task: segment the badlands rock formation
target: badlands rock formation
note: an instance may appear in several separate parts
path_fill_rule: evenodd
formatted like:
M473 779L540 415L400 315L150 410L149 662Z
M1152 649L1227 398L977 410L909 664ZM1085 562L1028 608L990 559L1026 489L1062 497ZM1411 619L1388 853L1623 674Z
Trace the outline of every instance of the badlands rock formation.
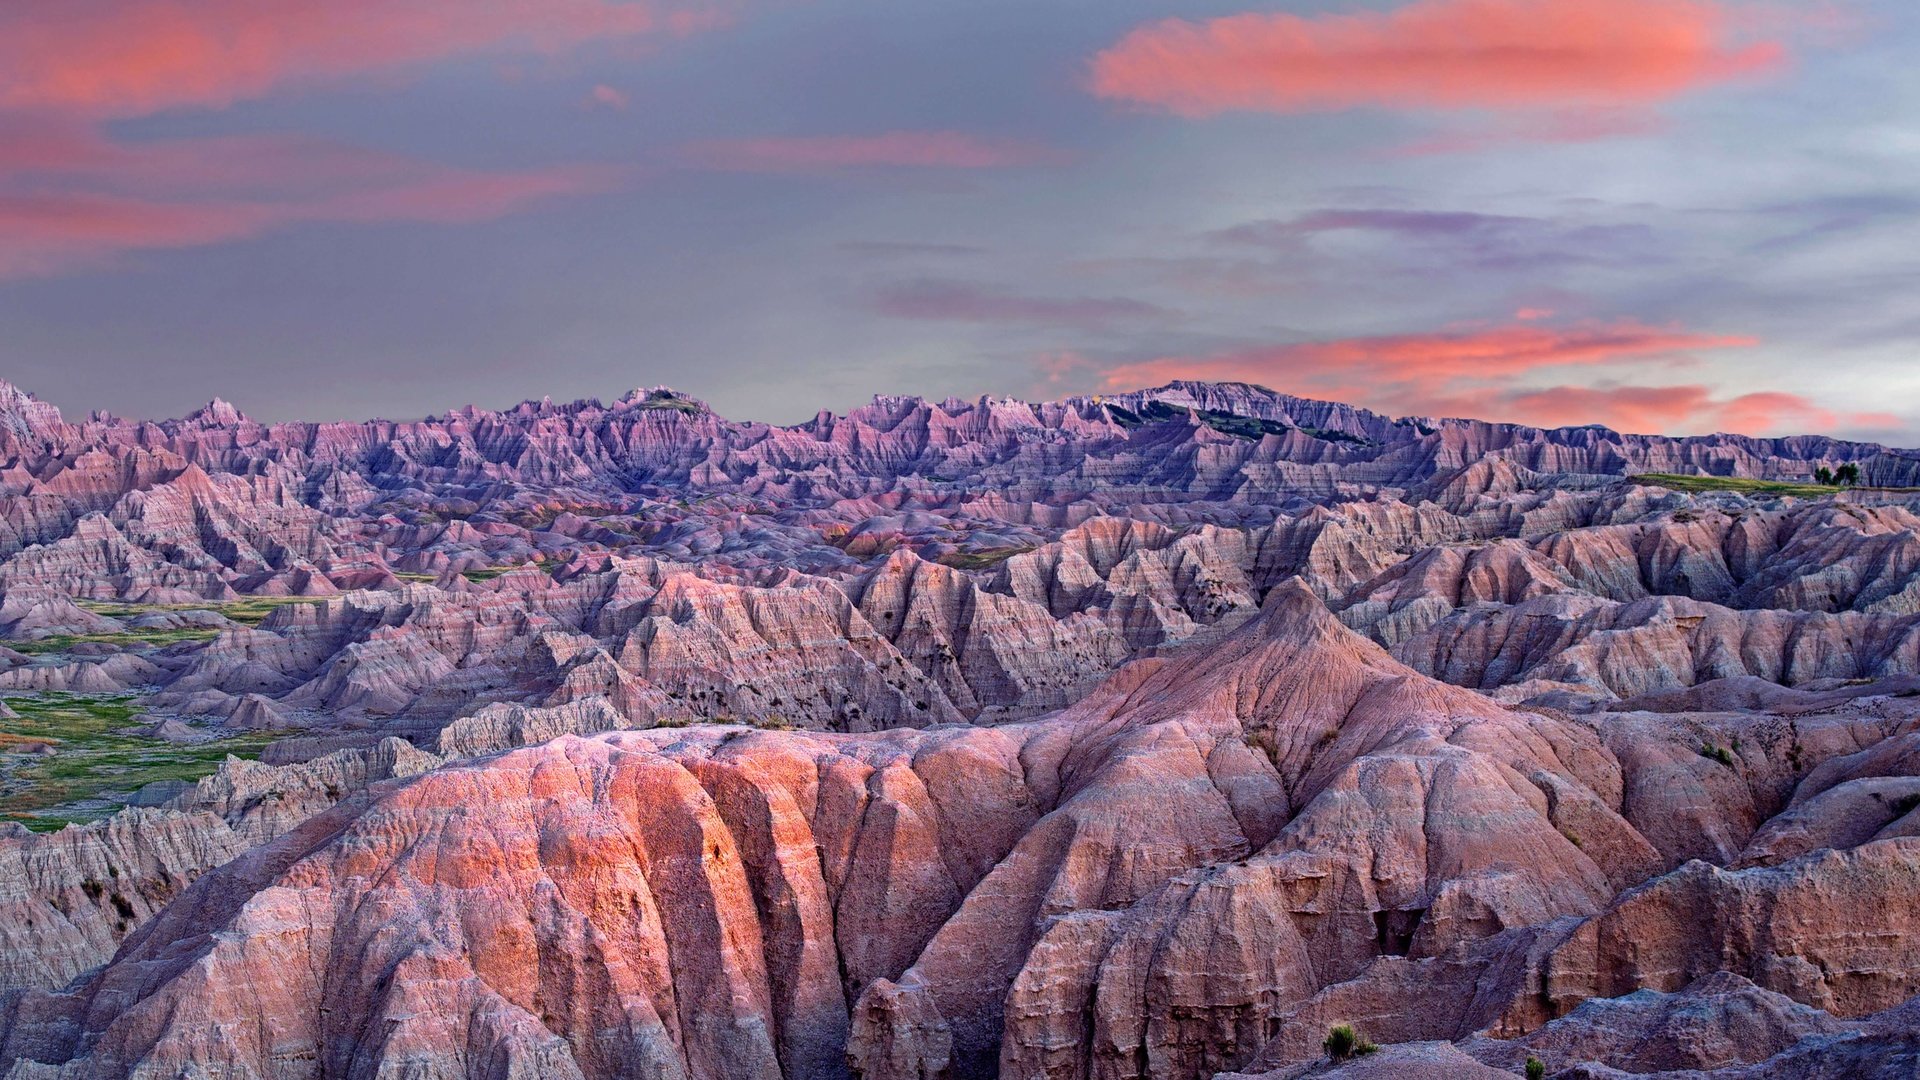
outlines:
M1041 404L896 400L786 428L726 421L673 391L363 424L258 424L222 401L178 422L66 421L53 408L0 385L0 692L20 700L136 700L155 755L202 731L249 735L266 749L197 781L105 796L139 805L55 832L0 832L0 1075L11 1077L856 1077L879 1080L1516 1076L1535 1058L1555 1077L1913 1077L1920 1060L1920 497L1920 453L1827 439L1665 438L1375 414L1239 385L1180 384L1135 394ZM69 749L43 741L0 757L0 794L15 798ZM1811 498L1786 485L1847 461L1874 487ZM1383 1049L1338 1063L1320 1045L1345 1022ZM1784 483L1660 485L1650 472Z

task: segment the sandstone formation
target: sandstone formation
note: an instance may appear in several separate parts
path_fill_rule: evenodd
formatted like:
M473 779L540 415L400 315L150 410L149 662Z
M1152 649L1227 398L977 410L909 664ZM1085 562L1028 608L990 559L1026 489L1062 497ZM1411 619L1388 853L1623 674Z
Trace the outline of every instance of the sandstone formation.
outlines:
M1920 454L1828 439L1665 438L1379 415L1239 385L1179 384L1134 394L1039 404L893 399L789 428L728 421L671 390L399 422L259 425L222 401L178 422L66 421L54 409L0 385L0 695L139 703L134 736L163 754L170 734L245 733L267 748L192 785L151 786L115 816L52 834L0 833L0 1068L7 1077L851 1077L896 1080L1515 1075L1535 1056L1556 1076L1911 1077L1920 943L1920 498ZM1818 499L1748 488L1687 493L1637 479L1651 472L1796 481L1846 462L1877 487ZM1321 1040L1343 1022L1384 1046L1346 1063L1326 1059ZM56 736L0 747L0 787L27 753L63 753Z

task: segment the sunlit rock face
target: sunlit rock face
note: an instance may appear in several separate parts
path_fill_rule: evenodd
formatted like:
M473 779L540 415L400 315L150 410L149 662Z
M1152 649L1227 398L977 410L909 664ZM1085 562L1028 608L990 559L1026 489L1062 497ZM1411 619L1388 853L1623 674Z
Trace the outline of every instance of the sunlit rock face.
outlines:
M790 428L728 421L673 391L392 422L263 425L221 400L181 421L76 423L8 386L0 399L0 681L17 701L137 702L139 754L184 753L203 737L243 738L257 758L113 797L139 805L58 832L0 831L0 1063L8 1077L970 1077L1515 1076L1535 1057L1555 1077L1912 1077L1920 971L1920 520L1920 454L1824 439L1663 438L1374 414L1243 385L1177 384L1135 394L1047 403L894 399ZM51 735L6 757L9 798L77 748ZM1829 495L1803 487L1816 466L1855 462L1873 488ZM1321 1044L1342 1023L1383 1049L1336 1062ZM1659 483L1648 472L1767 481Z

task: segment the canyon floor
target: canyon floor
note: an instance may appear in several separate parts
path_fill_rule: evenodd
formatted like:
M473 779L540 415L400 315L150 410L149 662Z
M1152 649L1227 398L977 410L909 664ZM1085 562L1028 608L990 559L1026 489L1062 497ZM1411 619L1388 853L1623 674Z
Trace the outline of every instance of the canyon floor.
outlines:
M1920 452L1824 438L1664 437L1378 414L1239 384L1194 383L1054 402L893 398L789 427L727 420L674 390L393 421L260 424L218 399L180 421L73 420L0 382L0 1077L50 1078L851 1078L890 1080L1323 1077L1789 1080L1920 1077ZM1841 490L1813 478L1846 464L1861 482Z

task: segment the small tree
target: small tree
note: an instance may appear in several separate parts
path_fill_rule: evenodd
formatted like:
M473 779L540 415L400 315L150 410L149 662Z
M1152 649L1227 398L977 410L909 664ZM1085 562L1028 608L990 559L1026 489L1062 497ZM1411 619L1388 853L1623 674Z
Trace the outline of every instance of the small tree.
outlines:
M1546 1067L1543 1061L1536 1057L1529 1056L1525 1063L1525 1075L1528 1080L1544 1080L1546 1072Z
M1816 468L1814 475L1815 480L1822 485L1832 485L1834 482L1834 471L1823 465Z
M1835 482L1843 486L1852 486L1858 484L1860 479L1860 473L1857 464L1847 463L1840 466L1835 473Z

